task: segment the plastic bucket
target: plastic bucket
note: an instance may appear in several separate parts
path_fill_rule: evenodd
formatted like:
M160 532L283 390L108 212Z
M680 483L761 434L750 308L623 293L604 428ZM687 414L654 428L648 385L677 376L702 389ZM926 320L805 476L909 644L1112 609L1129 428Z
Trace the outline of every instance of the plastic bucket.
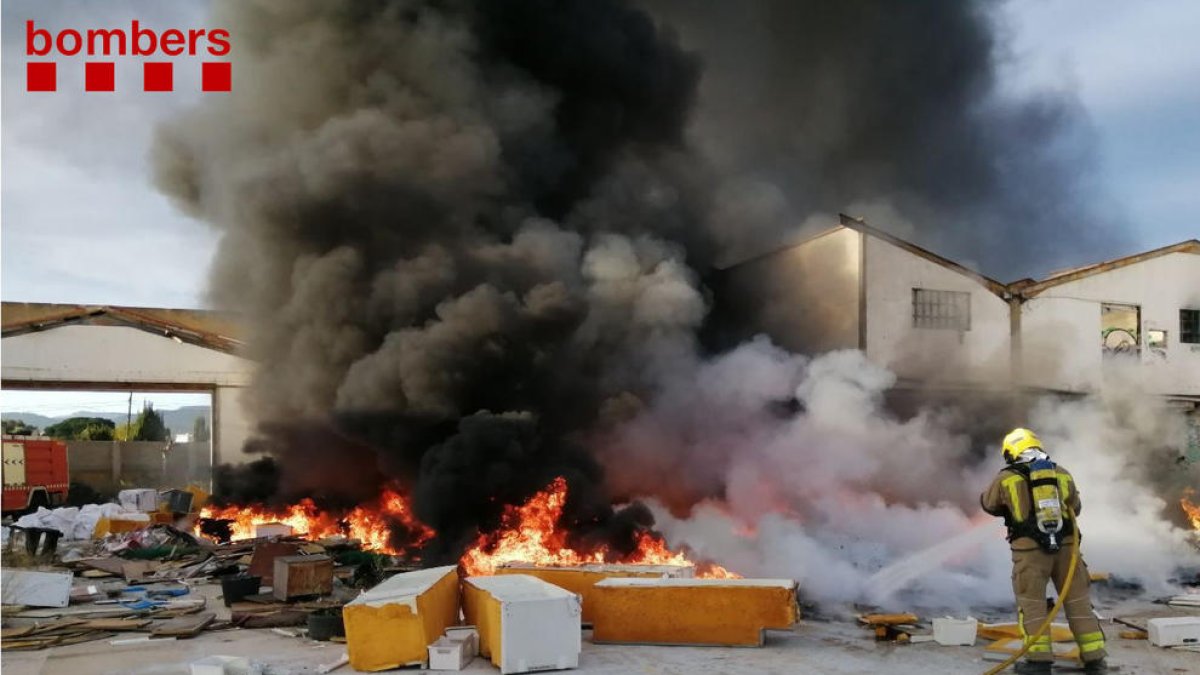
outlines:
M345 637L345 628L341 612L336 610L317 610L308 615L308 634L311 639L319 641L327 641L336 636Z
M247 596L257 594L260 589L262 576L240 575L231 575L223 578L221 582L225 606L229 607L233 603L241 600Z

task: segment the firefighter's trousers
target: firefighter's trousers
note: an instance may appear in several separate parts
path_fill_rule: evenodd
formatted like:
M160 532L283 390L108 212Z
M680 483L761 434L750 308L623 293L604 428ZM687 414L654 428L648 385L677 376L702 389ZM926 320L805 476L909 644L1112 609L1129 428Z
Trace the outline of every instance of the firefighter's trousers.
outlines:
M1047 584L1050 580L1060 592L1065 581L1072 554L1072 544L1066 543L1057 553L1048 553L1039 548L1028 550L1013 550L1013 586L1018 608L1019 624L1027 642L1046 619L1049 610L1046 598ZM1079 648L1083 662L1095 661L1105 657L1105 639L1100 625L1094 614L1090 599L1090 583L1088 570L1081 555L1062 609ZM1032 661L1053 661L1053 656L1049 631L1032 644L1027 652L1027 658Z

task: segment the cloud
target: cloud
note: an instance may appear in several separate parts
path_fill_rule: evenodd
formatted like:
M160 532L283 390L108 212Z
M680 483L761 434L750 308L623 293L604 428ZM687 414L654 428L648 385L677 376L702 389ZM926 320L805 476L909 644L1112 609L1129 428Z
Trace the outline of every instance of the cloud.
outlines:
M25 92L25 21L50 29L127 26L134 19L154 28L204 26L207 3L158 3L145 0L103 3L16 0L2 5L3 35L3 186L0 195L0 217L3 221L3 296L6 300L199 306L207 270L215 250L216 237L207 227L178 213L149 184L146 157L152 132L159 120L199 101L198 64L187 59L177 60L175 92L154 94L141 91L140 58L117 59L117 92L83 93L82 59L59 59L59 91L50 94Z

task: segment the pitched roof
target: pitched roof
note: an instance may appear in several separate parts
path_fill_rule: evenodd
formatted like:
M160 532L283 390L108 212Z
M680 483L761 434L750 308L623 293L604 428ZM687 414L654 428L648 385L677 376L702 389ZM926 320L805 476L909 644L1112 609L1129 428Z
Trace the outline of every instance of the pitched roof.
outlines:
M849 228L885 241L897 247L956 272L973 279L998 296L1005 297L1007 290L1004 284L965 266L936 254L912 243L890 234L867 224L864 218L856 218L843 214L839 214L840 224Z
M869 225L861 218L856 218L840 213L840 224L763 254L747 259L725 268L729 269L768 257L806 244L836 232L848 229L877 238L924 259L963 275L976 281L993 293L1003 298L1007 298L1005 285L980 273L877 228Z
M1173 253L1183 253L1200 254L1200 240L1190 239L1171 245L1115 259L1062 271L1041 280L1021 286L1020 292L1025 298L1032 297L1049 288L1068 283L1087 277L1139 263Z
M243 345L240 323L235 315L207 310L156 308L98 305L79 305L52 303L33 303L3 302L0 306L0 321L4 338L71 325L99 325L132 327L167 338L227 353L236 353Z

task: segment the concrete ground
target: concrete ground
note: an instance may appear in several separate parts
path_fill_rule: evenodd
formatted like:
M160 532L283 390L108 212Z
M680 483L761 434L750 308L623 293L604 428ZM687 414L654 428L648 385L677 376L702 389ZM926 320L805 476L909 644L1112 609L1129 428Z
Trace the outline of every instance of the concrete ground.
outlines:
M974 647L942 647L932 643L897 645L875 642L871 632L847 621L806 620L793 632L770 633L763 648L707 648L597 645L590 642L590 631L585 631L579 674L665 673L682 675L696 673L818 673L827 674L890 673L959 674L982 673L994 664L983 660L983 640ZM267 629L206 632L193 639L117 646L101 641L33 652L8 652L0 655L4 675L181 675L189 672L188 663L210 655L246 656L263 675L315 674L320 665L334 662L344 653L345 645L284 636ZM1105 621L1112 663L1121 665L1121 673L1167 674L1200 672L1200 653L1160 649L1143 640L1125 640L1116 636L1122 627ZM1101 610L1108 616L1121 616L1164 608L1136 598L1108 605ZM219 587L199 586L195 591L210 597L210 605L221 613L228 612L215 597ZM480 673L499 672L487 662L476 658L466 671ZM356 672L347 665L334 672L339 674ZM416 668L392 672L421 672Z

